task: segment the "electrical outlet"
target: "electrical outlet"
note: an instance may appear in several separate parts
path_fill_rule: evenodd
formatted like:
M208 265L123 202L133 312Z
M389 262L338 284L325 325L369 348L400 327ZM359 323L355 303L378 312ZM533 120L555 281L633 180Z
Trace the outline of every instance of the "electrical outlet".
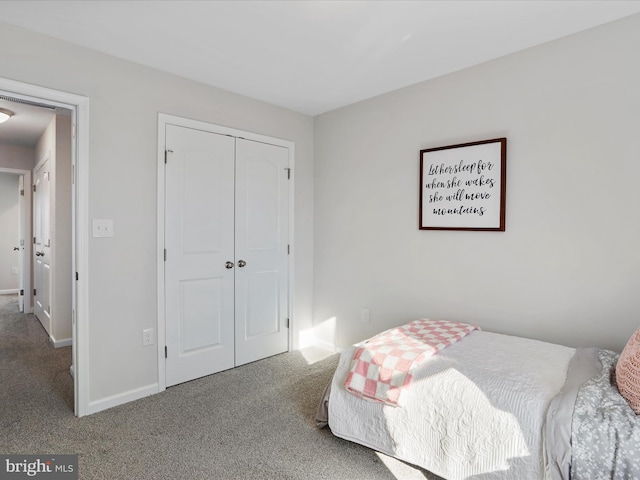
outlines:
M154 341L153 340L153 329L149 328L151 329L144 329L142 332L142 342L143 346L146 346L153 345Z

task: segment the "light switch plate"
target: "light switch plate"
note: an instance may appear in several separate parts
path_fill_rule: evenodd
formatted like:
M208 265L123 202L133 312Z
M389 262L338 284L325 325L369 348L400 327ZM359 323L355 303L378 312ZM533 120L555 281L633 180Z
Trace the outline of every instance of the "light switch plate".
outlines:
M114 237L113 223L113 219L93 219L93 237Z
M149 346L154 344L153 335L153 330L154 329L150 328L148 329L144 329L142 332L143 336L142 345L145 346Z

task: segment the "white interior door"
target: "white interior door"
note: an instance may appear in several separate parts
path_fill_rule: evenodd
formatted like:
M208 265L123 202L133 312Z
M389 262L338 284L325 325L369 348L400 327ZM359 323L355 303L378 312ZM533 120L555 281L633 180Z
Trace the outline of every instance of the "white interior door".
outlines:
M40 321L48 334L51 334L50 300L51 294L51 272L50 253L51 241L50 218L50 186L49 182L50 170L50 162L48 157L36 170L34 176L34 183L35 187L34 200L34 313Z
M165 243L166 251L165 274L166 352L166 387L234 367L234 216L233 212L234 194L234 167L235 139L231 137L167 124L166 135L167 161L165 168Z
M289 192L288 148L242 139L236 139L236 163L235 254L236 258L235 285L235 330L236 366L288 351L288 206Z
M18 282L20 293L18 296L19 304L19 311L24 313L24 290L29 287L25 287L25 261L26 217L25 184L25 180L24 175L19 175L19 192L18 190L19 200L19 235L17 249L18 247Z

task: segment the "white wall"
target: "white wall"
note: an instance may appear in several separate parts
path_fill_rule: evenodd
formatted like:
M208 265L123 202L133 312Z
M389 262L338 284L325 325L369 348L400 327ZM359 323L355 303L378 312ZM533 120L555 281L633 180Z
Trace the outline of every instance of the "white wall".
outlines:
M18 256L18 252L12 250L19 245L19 175L0 172L0 292L16 292L19 286L18 275L11 273L13 268L19 268Z
M88 331L90 336L89 353L89 401L93 410L117 402L155 385L158 380L157 349L142 347L142 329L157 326L156 267L156 182L158 113L162 112L289 140L295 142L295 306L293 322L295 333L311 327L313 212L313 121L310 117L94 52L11 26L3 24L0 30L0 61L3 77L85 96L90 99L89 219L113 219L115 236L111 238L88 238L89 280L89 301Z
M317 117L315 135L315 269L314 322L318 329L335 317L335 343L342 347L379 331L422 316L478 323L484 329L573 345L594 345L620 350L640 321L640 249L639 190L640 168L640 15L635 16L440 78L403 89ZM419 149L501 137L508 137L506 232L418 231ZM371 323L361 323L362 308L371 309ZM325 329L323 341L334 341L329 329Z
M0 167L9 168L20 170L31 170L34 166L34 149L30 147L6 144L0 144Z

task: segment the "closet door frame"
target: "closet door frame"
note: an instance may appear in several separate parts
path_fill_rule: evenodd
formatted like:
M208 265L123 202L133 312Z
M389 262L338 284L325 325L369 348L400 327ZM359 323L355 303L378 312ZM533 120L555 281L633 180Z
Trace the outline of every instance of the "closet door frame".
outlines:
M294 215L295 167L295 143L290 141L200 121L159 112L158 118L157 199L157 307L158 314L156 327L157 337L158 392L166 390L165 345L166 345L164 256L165 246L164 234L165 228L165 157L166 129L167 125L173 125L242 138L253 141L266 143L287 148L289 153L290 184L289 193L289 221L288 230L290 250L288 266L288 279L289 283L288 296L289 339L287 348L291 352L294 342L295 320L293 316L295 250L294 245Z

